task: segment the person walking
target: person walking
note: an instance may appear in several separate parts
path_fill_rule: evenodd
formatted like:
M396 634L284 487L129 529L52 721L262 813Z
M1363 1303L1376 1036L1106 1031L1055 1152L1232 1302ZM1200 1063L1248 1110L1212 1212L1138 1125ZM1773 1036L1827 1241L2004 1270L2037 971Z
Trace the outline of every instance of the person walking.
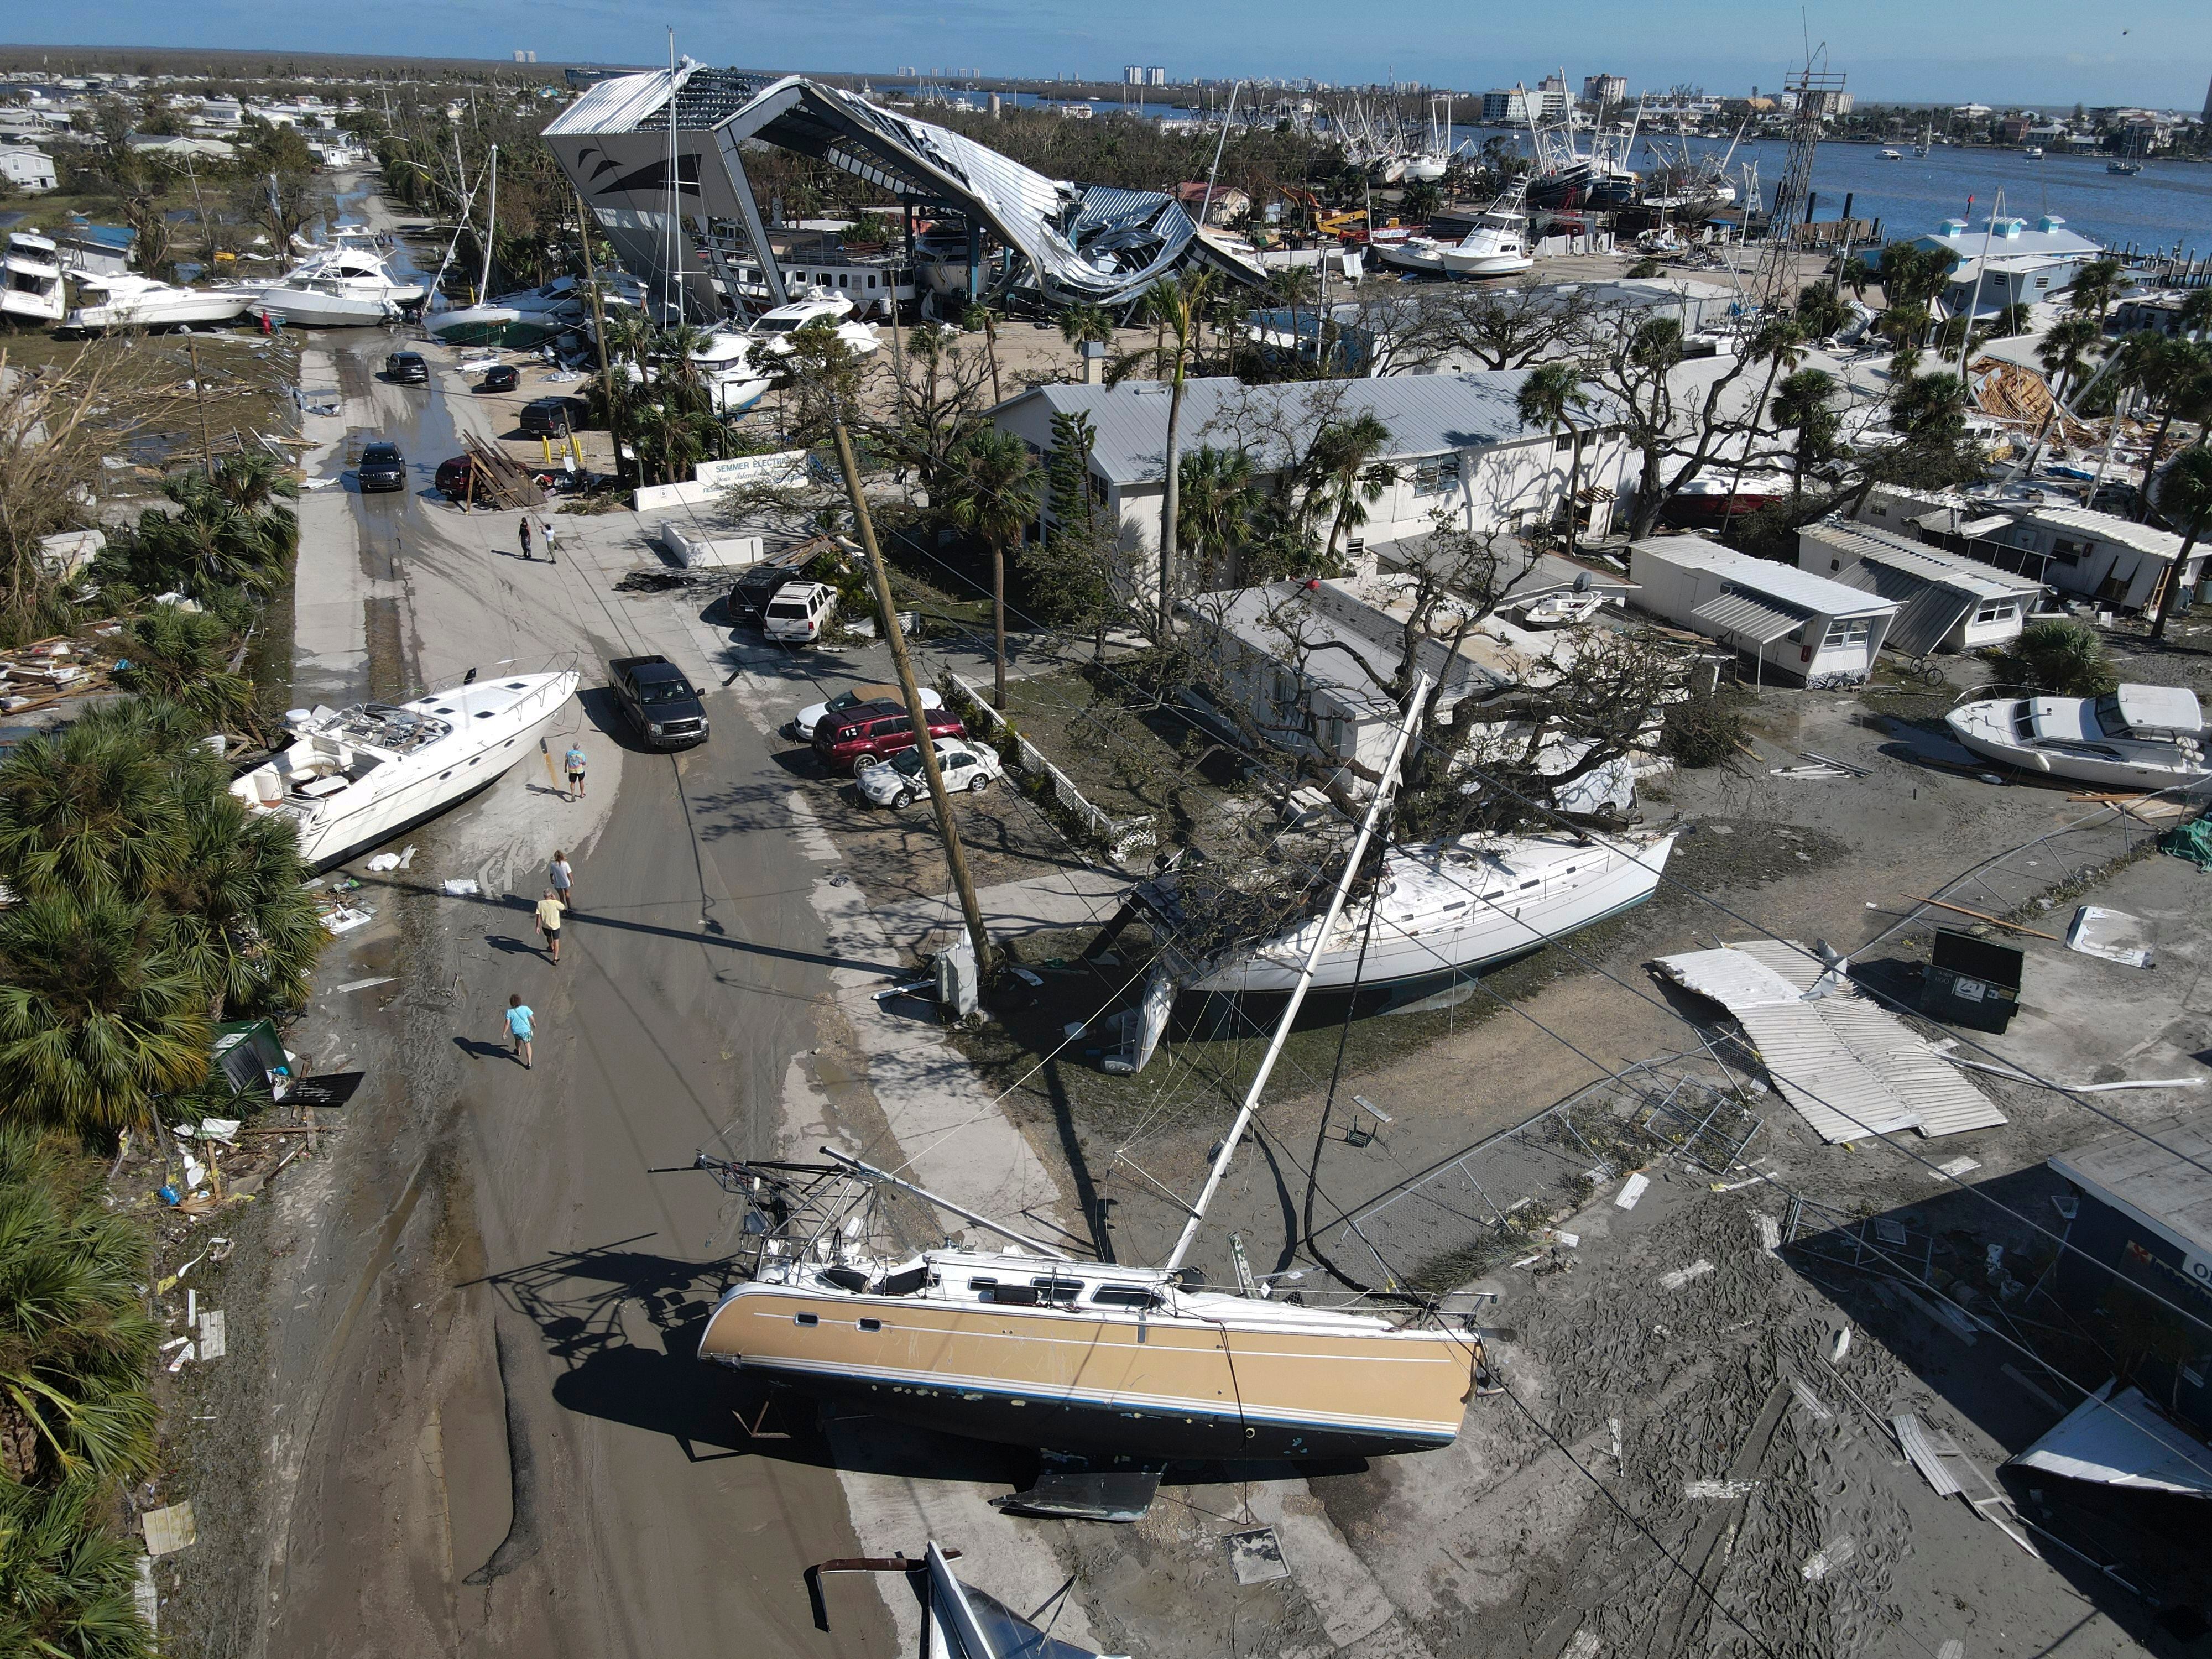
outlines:
M526 514L519 525L519 536L521 558L526 562L530 562L533 558L531 522Z
M560 934L564 906L554 890L549 887L535 908L536 925L547 943L552 964L557 965L560 960Z
M506 1026L513 1044L513 1051L527 1070L532 1068L532 1040L534 1030L534 1012L524 1003L519 994L511 994L505 1013Z
M586 757L579 744L572 742L564 757L563 767L571 800L582 798L585 794Z
M556 849L549 866L549 878L557 896L565 909L571 910L575 908L573 898L573 870L563 851Z

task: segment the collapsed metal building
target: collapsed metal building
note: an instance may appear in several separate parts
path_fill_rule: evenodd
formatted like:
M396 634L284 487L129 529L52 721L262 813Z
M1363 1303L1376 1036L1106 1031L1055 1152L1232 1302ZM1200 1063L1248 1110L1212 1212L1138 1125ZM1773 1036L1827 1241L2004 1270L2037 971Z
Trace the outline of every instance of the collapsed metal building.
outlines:
M745 169L748 149L770 145L824 162L871 183L897 200L917 288L949 299L1001 301L1023 295L1051 308L1085 301L1115 307L1134 300L1158 278L1194 265L1209 266L1237 283L1259 285L1266 274L1235 240L1200 225L1168 194L1054 181L951 130L889 112L855 94L796 76L766 81L685 60L674 69L611 78L591 88L544 130L544 137L623 260L665 312L709 322L736 308L740 295L764 285L767 303L784 305L792 296Z

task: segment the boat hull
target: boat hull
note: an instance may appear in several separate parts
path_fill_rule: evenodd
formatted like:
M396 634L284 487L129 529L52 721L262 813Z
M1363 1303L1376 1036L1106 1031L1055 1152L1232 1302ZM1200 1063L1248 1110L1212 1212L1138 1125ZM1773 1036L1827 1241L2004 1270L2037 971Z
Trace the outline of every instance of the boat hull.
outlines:
M1471 1340L1437 1331L1318 1334L1310 1329L1250 1329L1188 1318L1114 1319L1048 1308L978 1306L862 1294L835 1295L783 1285L741 1284L723 1300L702 1337L701 1358L860 1406L873 1414L978 1439L1058 1450L1177 1460L1310 1458L1394 1455L1444 1447L1455 1438L1473 1382L1475 1352Z
M1443 269L1450 275L1474 277L1490 277L1524 274L1533 268L1534 258L1524 252L1465 254L1447 252L1443 257Z
M114 328L139 328L155 329L234 322L245 313L248 301L245 295L210 291L188 298L166 298L81 307L68 313L68 326L89 332Z
M2081 751L2088 745L2046 748L2007 740L1996 729L2002 717L1990 712L2008 706L2010 700L1964 705L1946 716L1946 724L1954 739L1981 758L2033 775L2042 775L2069 782L2157 792L2212 783L2212 769L2101 757Z
M432 317L426 321L427 331L443 343L456 346L489 346L514 349L531 349L578 328L578 321L546 311L525 312L509 307L472 307Z

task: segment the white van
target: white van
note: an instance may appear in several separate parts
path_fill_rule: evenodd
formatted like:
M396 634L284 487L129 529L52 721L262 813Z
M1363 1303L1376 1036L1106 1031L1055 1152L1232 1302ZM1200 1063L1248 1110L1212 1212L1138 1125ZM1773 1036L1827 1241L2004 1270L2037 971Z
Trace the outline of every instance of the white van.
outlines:
M763 632L768 640L787 644L814 643L833 617L836 601L836 590L820 582L793 582L782 586L766 607L763 617Z

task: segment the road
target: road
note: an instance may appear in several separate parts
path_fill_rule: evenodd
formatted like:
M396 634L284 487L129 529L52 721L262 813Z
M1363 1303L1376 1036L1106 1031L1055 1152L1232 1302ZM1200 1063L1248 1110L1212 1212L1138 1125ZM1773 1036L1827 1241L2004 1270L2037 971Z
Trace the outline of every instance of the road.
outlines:
M592 758L588 799L567 802L544 767L527 761L480 799L416 833L410 870L370 879L377 924L331 948L321 983L395 974L374 996L324 989L293 1039L323 1063L368 1070L345 1146L279 1198L270 1234L289 1269L271 1282L266 1500L270 1653L704 1654L728 1649L875 1656L905 1650L914 1613L899 1598L841 1587L829 1637L813 1630L800 1574L817 1559L921 1546L940 1523L1008 1534L998 1589L1041 1600L1060 1578L1049 1548L983 1506L981 1486L941 1493L908 1480L936 1451L868 1443L862 1430L769 1417L754 1438L737 1426L753 1402L691 1358L732 1237L723 1198L703 1175L665 1172L702 1147L764 1156L836 1139L876 1155L918 1137L933 1143L975 1112L933 1033L904 1034L896 1073L870 1072L883 1036L854 1030L896 958L798 799L767 727L809 688L776 684L777 657L734 658L726 639L665 596L617 596L611 577L639 559L627 519L557 520L570 547L556 564L515 556L515 514L461 514L427 495L429 469L487 420L449 371L426 390L391 386L370 372L389 341L321 339L308 358L308 402L332 381L340 412L308 421L310 476L336 477L365 429L398 441L418 476L416 491L364 499L344 480L303 499L295 702L386 696L453 679L466 665L578 663L590 688L609 655L661 649L710 687L752 665L709 700L713 741L673 757L628 748L605 693L586 690L571 722ZM1057 1197L1018 1135L1000 1123L936 1156L963 1194L1036 1209ZM540 954L528 915L556 845L575 861L578 903L557 968ZM508 1057L499 1018L510 992L538 1012L535 1068ZM482 899L441 898L436 883L457 872L480 878ZM895 1133L876 1103L890 1079L909 1117Z

